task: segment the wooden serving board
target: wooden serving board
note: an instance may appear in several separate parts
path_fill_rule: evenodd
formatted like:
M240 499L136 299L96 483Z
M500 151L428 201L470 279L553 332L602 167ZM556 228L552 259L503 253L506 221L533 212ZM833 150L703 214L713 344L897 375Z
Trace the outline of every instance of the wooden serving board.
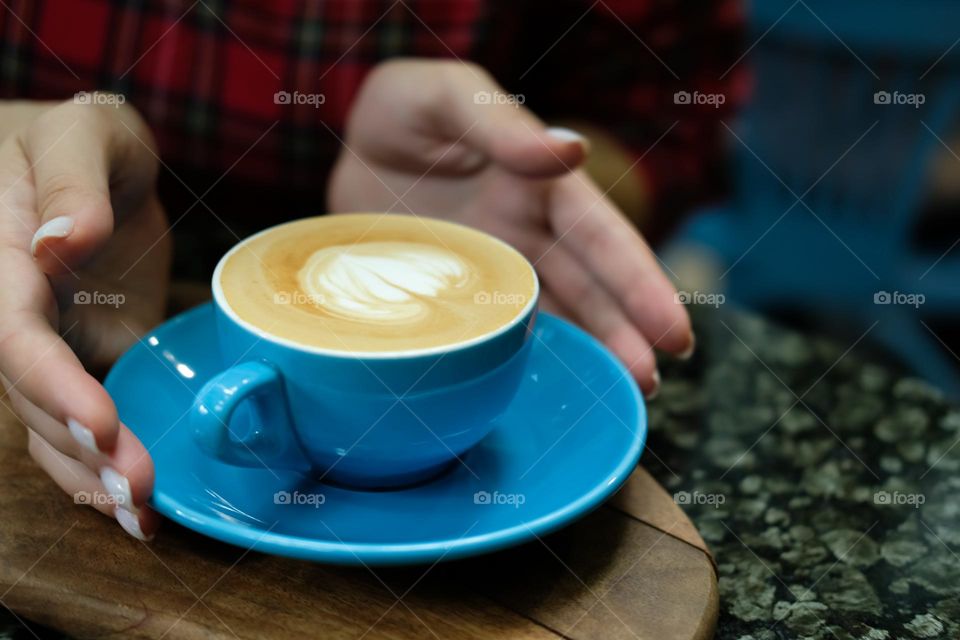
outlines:
M22 618L65 631L75 637L174 638L504 638L701 639L712 637L719 611L715 569L701 537L666 492L643 469L637 469L620 493L600 509L563 531L518 548L470 560L398 569L340 568L247 552L166 522L152 544L144 544L126 535L116 523L61 493L27 455L24 428L6 406L0 406L0 602Z

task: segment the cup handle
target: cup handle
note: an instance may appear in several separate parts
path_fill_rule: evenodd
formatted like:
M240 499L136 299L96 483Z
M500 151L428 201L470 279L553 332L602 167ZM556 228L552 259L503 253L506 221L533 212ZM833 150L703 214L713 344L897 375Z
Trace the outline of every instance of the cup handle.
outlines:
M251 361L233 366L210 379L196 395L191 415L191 424L195 442L206 454L218 460L235 466L277 468L308 471L310 466L302 452L287 409L281 373L265 362ZM236 409L246 399L255 418L249 432L241 437L231 431L230 423Z

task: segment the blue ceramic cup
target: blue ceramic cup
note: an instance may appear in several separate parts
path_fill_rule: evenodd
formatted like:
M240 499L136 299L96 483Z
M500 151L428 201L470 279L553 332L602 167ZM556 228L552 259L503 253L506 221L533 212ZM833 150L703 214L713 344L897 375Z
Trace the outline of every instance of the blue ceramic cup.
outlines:
M325 481L365 488L391 488L429 479L457 461L492 429L495 421L513 399L526 365L537 308L539 285L512 321L485 335L450 346L382 353L353 353L300 344L269 333L241 319L230 307L222 289L220 276L228 256L244 247L246 240L229 251L216 267L212 284L222 362L225 370L213 376L198 393L190 417L195 441L204 452L222 462L233 465L298 470Z

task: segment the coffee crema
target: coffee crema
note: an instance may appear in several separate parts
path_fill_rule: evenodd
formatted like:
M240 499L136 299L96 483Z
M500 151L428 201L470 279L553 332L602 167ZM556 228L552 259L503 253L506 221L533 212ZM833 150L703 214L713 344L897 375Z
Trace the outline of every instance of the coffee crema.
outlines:
M398 214L340 214L299 220L275 227L246 240L228 253L218 267L217 277L225 303L241 319L270 334L305 345L343 352L396 352L451 346L489 334L513 322L525 310L538 289L534 270L520 253L499 240L479 231L453 223Z

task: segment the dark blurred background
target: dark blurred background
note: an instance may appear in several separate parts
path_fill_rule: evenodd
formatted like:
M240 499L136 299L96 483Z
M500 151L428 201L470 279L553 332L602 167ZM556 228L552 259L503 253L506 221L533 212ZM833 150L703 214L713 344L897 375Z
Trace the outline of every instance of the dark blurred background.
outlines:
M956 320L960 312L960 230L955 213L960 202L960 144L957 129L960 87L956 25L960 23L960 4L943 2L850 1L846 2L768 0L746 4L747 50L745 61L751 70L751 91L736 121L723 122L728 134L729 194L720 204L694 211L667 235L662 255L680 284L682 297L705 304L740 303L793 325L838 335L847 343L871 347L878 356L931 380L955 397L960 396L960 346Z

